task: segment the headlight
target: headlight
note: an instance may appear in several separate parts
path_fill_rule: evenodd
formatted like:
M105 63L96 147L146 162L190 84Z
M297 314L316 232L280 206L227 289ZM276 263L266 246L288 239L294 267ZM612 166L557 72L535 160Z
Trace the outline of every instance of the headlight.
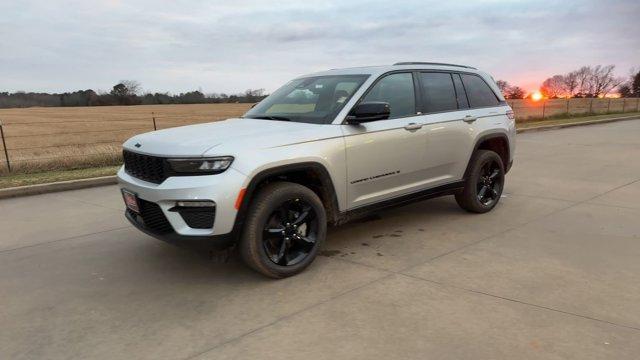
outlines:
M230 166L234 159L232 156L225 156L223 157L204 158L184 159L167 159L171 167L171 169L177 173L184 174L215 174L223 172Z

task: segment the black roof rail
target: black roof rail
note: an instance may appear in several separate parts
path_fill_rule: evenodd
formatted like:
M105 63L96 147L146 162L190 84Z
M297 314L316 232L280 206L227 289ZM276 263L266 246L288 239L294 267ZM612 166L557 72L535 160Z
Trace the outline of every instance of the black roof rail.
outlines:
M469 66L463 65L445 63L429 62L398 62L393 64L394 66L401 65L431 65L448 66L459 67L472 69L477 70L477 68Z

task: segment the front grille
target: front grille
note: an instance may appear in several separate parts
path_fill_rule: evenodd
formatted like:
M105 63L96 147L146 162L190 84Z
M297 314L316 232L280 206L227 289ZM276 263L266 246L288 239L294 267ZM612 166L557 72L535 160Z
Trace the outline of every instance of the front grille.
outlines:
M124 150L123 153L125 172L132 176L142 180L158 184L162 183L168 176L167 165L164 158L152 156L132 152Z
M140 214L131 213L138 223L142 224L150 231L157 234L164 234L173 232L174 230L159 206L155 203L147 201L142 199L138 199Z
M183 209L177 210L188 226L192 228L201 229L209 229L213 227L214 223L215 213L215 209L198 209L193 208L189 209Z

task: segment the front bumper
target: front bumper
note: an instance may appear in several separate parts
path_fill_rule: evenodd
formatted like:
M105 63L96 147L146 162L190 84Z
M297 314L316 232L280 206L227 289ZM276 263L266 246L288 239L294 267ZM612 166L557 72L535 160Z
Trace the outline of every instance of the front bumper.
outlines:
M136 194L138 198L157 206L172 230L168 233L174 233L176 240L182 239L186 240L200 238L208 238L226 235L232 232L237 214L235 207L235 201L246 179L245 175L231 168L221 174L206 176L178 176L168 178L160 184L150 183L127 174L122 167L117 174L120 187ZM175 207L177 201L182 200L207 200L215 202L215 219L211 228L191 228L178 212L169 210ZM149 233L149 229L135 219L127 211L127 218L142 231ZM152 236L159 237L158 233L151 232ZM161 236L166 238L166 230Z
M137 228L141 231L155 238L173 245L192 250L200 251L204 252L220 250L230 247L233 243L234 239L231 233L221 235L201 236L190 236L180 235L173 231L161 233L146 226L135 213L127 209L125 212L125 217Z

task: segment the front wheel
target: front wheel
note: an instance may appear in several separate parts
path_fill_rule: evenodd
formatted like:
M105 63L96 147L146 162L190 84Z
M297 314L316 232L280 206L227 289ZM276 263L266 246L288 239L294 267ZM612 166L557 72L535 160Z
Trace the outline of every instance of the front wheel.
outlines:
M294 275L305 269L315 258L319 248L325 240L327 224L325 210L320 198L310 189L299 184L286 182L275 182L267 185L260 190L251 205L244 227L239 246L240 253L245 263L256 271L273 278L282 278Z
M505 174L502 160L498 154L489 150L478 150L472 158L465 183L464 189L455 195L456 200L460 207L470 212L480 213L484 213L489 211L495 207L499 201L503 190Z

